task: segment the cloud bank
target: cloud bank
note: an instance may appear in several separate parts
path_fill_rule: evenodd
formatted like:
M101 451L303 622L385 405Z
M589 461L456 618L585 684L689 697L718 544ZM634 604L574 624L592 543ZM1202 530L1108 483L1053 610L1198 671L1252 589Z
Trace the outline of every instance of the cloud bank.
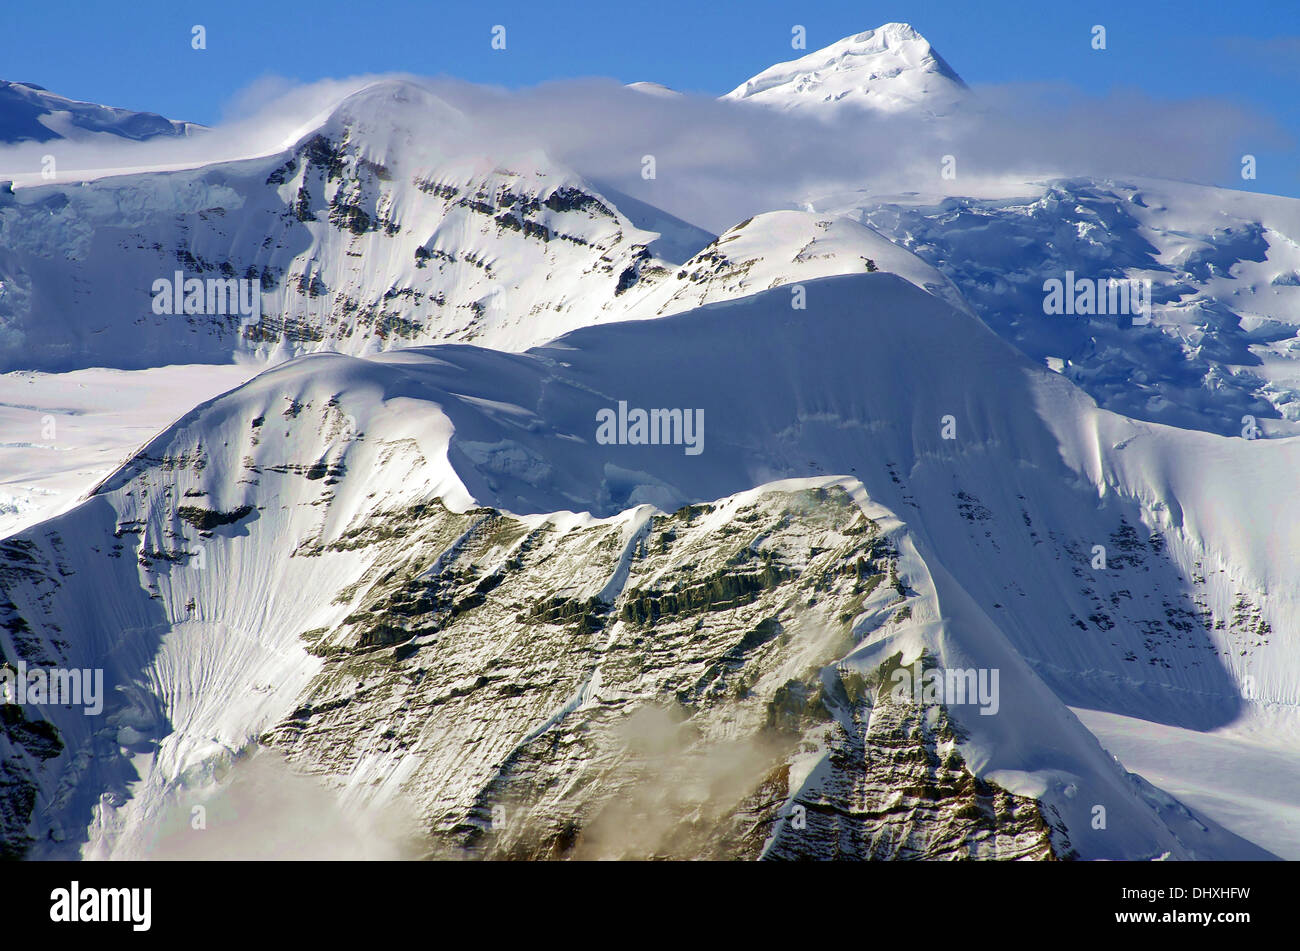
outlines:
M1243 153L1288 146L1288 139L1270 119L1227 102L1211 100L1158 101L1137 90L1118 90L1103 98L1087 97L1070 88L1051 85L976 87L967 108L945 119L846 110L825 118L777 112L754 104L639 90L608 80L561 81L513 91L456 81L400 76L362 76L303 85L268 77L237 95L225 110L229 120L188 140L58 142L0 148L0 177L39 186L42 156L55 155L60 180L156 167L177 168L277 153L313 130L349 97L381 81L404 82L457 111L464 121L448 123L440 112L423 123L417 106L397 114L412 127L414 147L403 158L412 165L456 155L498 159L537 150L589 179L607 184L715 232L766 209L806 206L821 197L854 190L887 197L900 194L989 196L1027 194L1025 183L1060 177L1157 178L1230 185ZM653 158L654 178L644 177L648 156Z

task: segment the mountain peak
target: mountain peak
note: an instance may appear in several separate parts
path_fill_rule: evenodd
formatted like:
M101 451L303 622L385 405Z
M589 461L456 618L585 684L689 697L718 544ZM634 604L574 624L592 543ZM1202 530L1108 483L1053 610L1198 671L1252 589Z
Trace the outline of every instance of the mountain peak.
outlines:
M84 140L100 134L140 141L158 136L185 136L203 128L195 124L170 120L154 113L138 112L70 99L53 93L34 83L0 81L0 144L27 142L43 142L61 139Z
M847 37L793 61L776 64L742 84L723 98L751 101L786 110L816 108L822 110L848 106L892 113L915 111L939 116L952 110L965 95L968 88L953 69L910 24L893 22Z
M865 31L845 38L838 42L843 43L865 44L874 42L881 43L886 43L890 41L903 42L919 41L928 43L920 33L909 23L897 22L891 22L874 29Z

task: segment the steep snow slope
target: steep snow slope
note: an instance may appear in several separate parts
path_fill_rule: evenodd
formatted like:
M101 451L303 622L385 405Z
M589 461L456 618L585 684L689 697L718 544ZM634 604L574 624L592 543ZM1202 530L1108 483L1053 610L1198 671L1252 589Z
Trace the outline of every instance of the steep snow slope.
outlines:
M965 83L918 32L905 23L890 23L849 37L797 59L772 66L750 79L722 98L751 102L784 110L812 111L817 114L834 115L844 109L868 109L886 113L908 112L941 117L960 107L969 97Z
M222 361L239 349L267 355L332 348L353 352L444 339L474 339L509 348L527 347L620 307L625 291L681 262L658 262L646 248L661 236L640 231L577 177L536 154L464 159L456 147L466 125L460 114L414 83L393 81L373 85L350 97L287 151L273 156L189 170L112 177L80 185L24 188L0 202L0 366L62 370L92 364L134 368L166 362ZM181 271L186 278L259 280L263 319L242 332L238 315L154 313L153 283Z
M1125 765L1202 814L1211 815L1231 831L1255 842L1268 842L1268 848L1284 860L1300 860L1300 807L1295 794L1300 785L1300 763L1295 754L1299 740L1294 719L1259 719L1243 725L1203 733L1112 714L1079 709L1075 712L1108 749L1121 758Z
M41 142L56 140L86 141L103 135L140 141L157 136L189 135L203 128L192 123L173 121L153 113L137 112L67 99L34 84L0 81L0 143Z
M893 274L867 273L809 281L804 312L784 287L666 318L587 328L525 355L452 345L357 358L318 354L274 369L180 420L82 506L5 542L3 640L9 657L105 666L116 697L103 721L52 708L63 747L10 730L9 841L23 829L19 792L34 791L33 854L67 854L89 837L89 854L141 854L162 814L200 798L219 772L259 737L336 784L353 807L406 798L422 814L431 850L468 849L478 854L892 855L1022 855L1259 857L1262 853L1122 770L1063 703L1194 729L1296 713L1294 531L1273 485L1298 462L1293 441L1250 442L1132 422L1099 409L1064 378L1029 363L977 322ZM1002 690L995 716L966 705L901 704L877 687L899 663L999 670ZM703 452L679 445L599 445L596 411L619 404L703 410ZM645 800L645 782L666 775L729 791L718 801L687 796L666 814L707 816L633 842L609 840L610 808L663 816L664 802ZM916 784L930 790L902 829L882 824L891 790ZM803 836L787 820L799 805L811 816ZM1092 568L1096 544L1107 548L1106 567ZM734 763L717 778L701 764ZM937 766L918 778L907 762Z
M937 270L872 229L843 217L799 211L778 211L757 215L731 228L691 258L672 276L676 279L655 284L630 301L628 317L637 318L677 313L704 304L727 300L779 286L790 287L816 278L870 272L891 273L961 309L970 311L957 288Z

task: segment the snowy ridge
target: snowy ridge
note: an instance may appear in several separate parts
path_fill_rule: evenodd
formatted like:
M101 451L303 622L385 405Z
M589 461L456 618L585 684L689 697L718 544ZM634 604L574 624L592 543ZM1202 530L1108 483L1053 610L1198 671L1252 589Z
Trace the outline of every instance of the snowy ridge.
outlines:
M86 141L97 137L110 136L139 141L159 136L183 136L202 131L203 127L193 123L170 120L154 113L138 112L67 99L34 84L0 81L0 143L43 142L54 140Z
M156 367L135 372L95 369L65 374L14 372L0 377L0 478L0 538L73 507L94 484L105 478L193 404L232 388L256 375L256 365Z
M649 502L665 513L702 501L714 506L754 485L821 475L869 498L893 542L906 611L849 612L858 640L826 668L869 675L893 654L1002 671L1002 713L990 717L964 706L947 711L963 732L961 755L978 777L1041 803L1050 824L1084 857L1246 856L1260 853L1128 779L1062 704L1068 703L1203 728L1269 708L1295 724L1295 661L1284 648L1295 584L1268 574L1267 557L1221 526L1179 516L1197 489L1162 475L1177 452L1204 454L1208 436L1134 424L1099 410L1059 376L1031 365L973 320L891 274L867 274L810 281L808 313L792 312L784 288L674 317L589 328L527 355L447 346L357 359L322 355L287 363L181 421L76 511L17 537L66 570L46 611L36 599L62 571L24 575L10 597L32 632L24 651L124 659L117 675L134 684L133 729L159 745L125 814L99 813L97 849L113 849L114 830L162 804L180 779L270 729L299 761L363 796L367 776L385 776L383 795L413 795L433 812L480 809L498 759L529 736L488 744L481 788L432 768L456 748L435 744L422 753L369 749L365 761L332 761L313 739L316 703L289 717L308 678L350 730L379 730L391 682L377 667L376 707L303 653L305 630L319 655L348 665L358 642L404 636L355 625L377 608L402 618L406 587L386 592L395 571L383 537L406 530L404 577L442 563L431 585L460 579L443 554L478 518L573 523L566 510L619 521ZM705 409L707 452L690 458L677 446L597 446L592 439L596 409L621 401L659 406L668 396ZM69 802L63 834L75 836L86 806L116 781L99 759ZM241 653L229 691L179 693L173 685L228 668L228 661L207 661L200 645ZM488 591L495 563L508 581L511 547L485 543L465 591ZM1229 523L1256 517L1261 493L1245 478L1240 494L1218 502ZM122 607L74 618L83 584L118 592ZM1255 473L1289 470L1292 445L1265 441ZM234 521L195 531L179 513L186 504ZM605 709L594 686L550 728L561 731L580 710ZM1233 612L1242 596L1272 627L1241 629ZM471 666L465 680L427 687L459 698L476 696ZM1095 539L1111 546L1111 566L1093 574L1087 561ZM308 583L315 591L340 591L303 614L296 592ZM1202 588L1190 574L1195 564L1222 566L1227 576ZM1109 808L1110 833L1090 831L1090 809L1100 801ZM558 551L545 560L556 581L577 564ZM1258 700L1243 702L1238 677L1257 675ZM950 413L960 422L957 441L942 440L940 419ZM99 540L62 553L51 535ZM98 632L75 643L60 641L56 629ZM589 590L603 589L624 561L618 557ZM629 621L601 621L614 644ZM69 747L93 741L68 724ZM744 335L754 342L742 358L730 343ZM568 700L532 713L546 723ZM932 384L922 392L904 382L916 373ZM451 516L420 507L444 498ZM249 638L268 659L248 661ZM248 696L231 710L215 697Z

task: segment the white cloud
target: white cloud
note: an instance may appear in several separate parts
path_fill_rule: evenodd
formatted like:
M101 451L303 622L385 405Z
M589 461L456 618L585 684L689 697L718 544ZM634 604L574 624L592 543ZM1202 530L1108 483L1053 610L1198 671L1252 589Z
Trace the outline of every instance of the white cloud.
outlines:
M1143 176L1226 184L1242 153L1285 144L1286 138L1272 121L1228 102L1215 100L1161 101L1134 90L1118 90L1103 98L1087 97L1065 86L977 86L975 107L947 120L843 111L829 121L701 96L653 96L608 80L562 81L511 92L448 79L364 76L300 85L267 76L232 98L225 111L231 120L194 139L28 145L0 150L0 176L38 185L41 155L56 154L61 179L81 169L192 165L276 152L310 130L347 96L381 79L404 79L417 84L462 112L470 122L455 129L434 120L418 131L420 140L436 151L502 158L537 149L584 174L717 232L756 212L797 205L836 190L861 189L880 196L905 192L972 195L1005 193L1006 183L1069 176L1126 177ZM956 157L956 179L940 178L943 156ZM656 179L641 177L644 155L655 155Z

